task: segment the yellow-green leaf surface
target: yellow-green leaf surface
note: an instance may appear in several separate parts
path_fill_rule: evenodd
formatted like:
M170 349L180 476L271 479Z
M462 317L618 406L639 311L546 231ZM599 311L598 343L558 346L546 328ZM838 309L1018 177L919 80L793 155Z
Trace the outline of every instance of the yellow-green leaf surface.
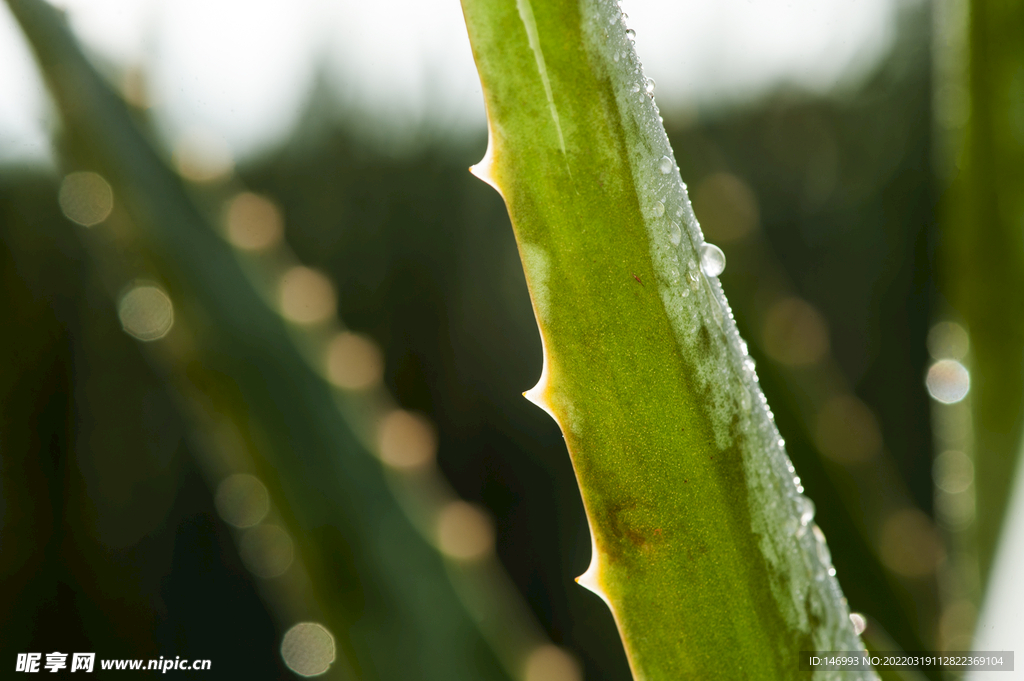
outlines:
M821 532L812 522L813 507L803 495L712 266L700 269L703 240L618 4L605 0L463 0L463 8L484 90L490 130L489 151L473 172L500 190L511 216L544 345L544 375L527 396L554 416L562 429L577 475L593 538L592 564L579 581L610 604L636 679L675 681L686 678L797 678L800 650L861 650Z

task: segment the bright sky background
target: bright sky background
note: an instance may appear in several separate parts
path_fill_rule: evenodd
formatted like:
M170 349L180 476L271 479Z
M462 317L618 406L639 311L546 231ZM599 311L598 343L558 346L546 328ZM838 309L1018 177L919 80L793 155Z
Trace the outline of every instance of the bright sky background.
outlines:
M344 99L373 114L384 137L422 121L440 129L483 128L482 100L458 0L215 0L61 0L76 32L93 53L116 63L143 65L149 74L156 103L154 114L170 141L194 128L204 128L224 138L235 153L243 157L281 140L293 124L318 68L325 69ZM647 75L658 81L656 96L663 109L745 101L783 82L819 92L869 72L892 43L899 0L623 0ZM0 162L48 157L47 131L52 120L41 83L24 42L4 4L0 3Z

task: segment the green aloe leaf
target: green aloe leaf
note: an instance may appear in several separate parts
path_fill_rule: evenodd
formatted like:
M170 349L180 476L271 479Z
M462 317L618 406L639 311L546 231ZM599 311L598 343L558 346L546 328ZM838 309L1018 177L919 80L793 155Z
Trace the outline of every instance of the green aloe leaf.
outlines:
M490 132L489 150L474 172L502 193L513 223L544 346L544 370L538 385L526 394L559 422L577 475L593 538L592 564L579 581L607 601L617 622L635 678L649 680L692 678L797 678L800 650L861 650L821 532L811 521L814 508L803 495L718 279L720 251L704 243L651 94L617 3L607 0L463 0L464 13L485 96Z
M176 376L206 400L214 421L228 412L258 446L259 464L285 499L284 511L310 575L308 592L279 608L288 614L311 600L340 644L331 678L455 680L476 681L516 678L521 660L508 658L537 642L516 640L522 629L497 598L479 597L476 583L453 585L453 579L487 579L498 573L468 566L450 567L412 522L430 523L431 518L411 518L395 498L393 482L341 417L331 387L310 367L284 323L255 290L232 249L220 238L183 184L143 136L126 107L85 58L58 11L40 0L7 0L35 53L61 114L65 140L77 161L107 177L129 218L131 239L166 283L184 318L190 315L199 352ZM102 224L81 238L100 251L97 260L118 260L124 257ZM503 618L507 640L495 641L493 624L484 617Z
M1018 312L1024 300L1024 119L1024 43L1021 39L1024 11L1022 3L999 3L977 0L970 3L969 32L969 112L964 150L958 160L958 176L945 200L943 290L951 306L967 324L971 348L970 408L974 426L967 430L973 449L977 511L975 529L980 575L984 584L992 564L1018 460L1024 419L1024 317Z

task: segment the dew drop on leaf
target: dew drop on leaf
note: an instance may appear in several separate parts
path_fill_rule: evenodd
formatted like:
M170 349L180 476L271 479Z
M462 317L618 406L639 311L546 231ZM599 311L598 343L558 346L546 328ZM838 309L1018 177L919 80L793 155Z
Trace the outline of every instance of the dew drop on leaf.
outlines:
M648 78L645 85L645 89L648 94L652 94L655 90L656 84L653 78Z
M632 29L626 29L626 34L629 39L631 39L635 38L636 34L634 30Z
M700 276L696 269L696 265L691 259L687 272L687 280L690 288L696 291L699 287L700 280Z
M682 234L679 224L675 222L671 222L669 226L669 234L670 242L677 247L680 243Z
M665 209L664 203L661 201L656 201L653 206L653 211L655 216L659 218L664 215ZM724 261L724 255L723 258Z
M668 174L672 171L673 165L672 159L667 156L663 156L659 164L659 169L662 174Z
M706 243L701 246L700 255L702 271L709 277L717 277L724 271L726 262L724 254L721 249L713 244Z
M825 536L818 526L814 525L812 529L816 542L816 550L817 556L822 567L826 569L831 569L832 567L830 550L828 549Z
M807 530L807 527L814 518L814 503L806 497L797 497L797 507L800 512L800 527L797 531L797 537L803 537Z

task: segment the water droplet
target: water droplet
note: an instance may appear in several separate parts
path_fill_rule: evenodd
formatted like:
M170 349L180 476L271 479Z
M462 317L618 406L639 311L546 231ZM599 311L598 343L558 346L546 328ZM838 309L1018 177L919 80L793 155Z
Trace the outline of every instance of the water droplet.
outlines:
M612 15L609 19L609 23L610 25L614 25L619 19L619 17L613 16Z
M743 355L745 356L749 354L748 346L746 342L744 340L740 339L739 343Z
M779 438L778 442L778 446L781 448L785 447L785 441L783 438Z
M627 29L626 32L626 36L631 39L635 38L636 34L634 30L632 29Z
M702 271L709 277L717 277L724 271L726 263L724 254L720 248L710 243L706 243L701 246L700 255Z
M618 62L620 58L619 54L617 53L616 52L613 56L613 60L614 62Z
M676 246L680 244L682 235L680 226L675 222L671 222L669 226L669 237L672 244Z
M670 276L673 282L678 281L679 275L679 271L675 268L670 268L669 273Z
M632 92L637 93L640 91L640 87L638 84L634 84L632 88Z
M663 156L659 164L659 169L662 174L668 174L672 171L673 167L673 163L672 159L667 156Z
M867 624L866 618L861 613L851 613L849 617L854 630L855 634L859 636L866 630Z
M695 291L699 288L700 282L700 277L695 264L691 259L687 272L687 278L690 288Z
M645 89L648 94L652 94L655 90L656 84L653 78L648 78L645 85Z
M664 215L665 209L664 203L661 201L656 201L653 206L653 212L656 217L660 217Z
M814 503L808 498L804 496L799 497L797 502L800 515L800 526L804 530L799 532L800 537L814 518L816 509Z
M826 539L824 534L816 524L811 527L816 541L816 551L819 561L824 568L832 568L831 559L831 555L826 543Z

